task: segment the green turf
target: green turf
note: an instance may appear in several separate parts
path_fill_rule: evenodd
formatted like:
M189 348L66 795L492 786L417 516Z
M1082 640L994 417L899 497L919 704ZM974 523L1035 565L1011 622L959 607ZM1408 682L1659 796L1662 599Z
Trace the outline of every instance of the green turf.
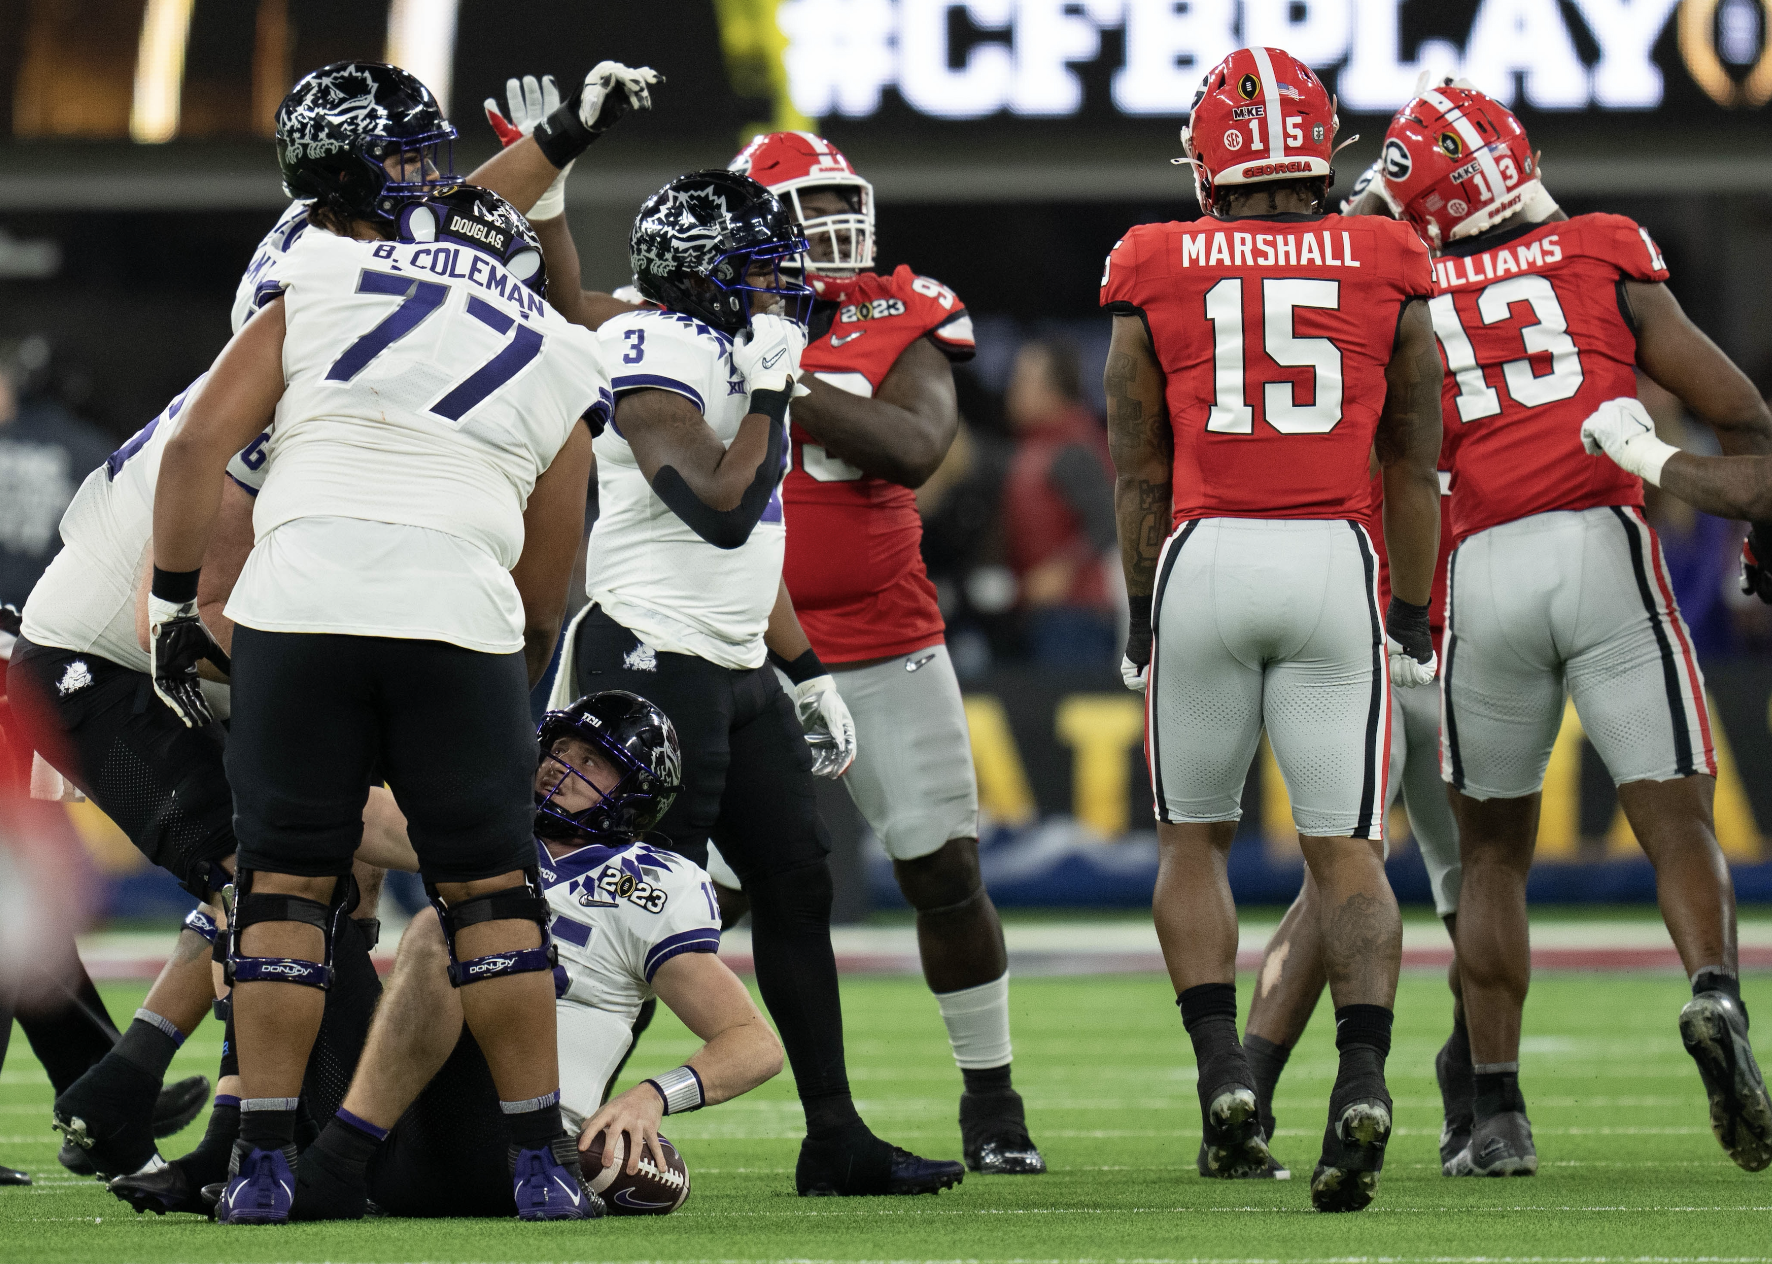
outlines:
M397 1220L279 1228L221 1228L190 1217L136 1216L92 1182L61 1173L47 1127L48 1085L19 1033L0 1085L0 1161L36 1172L35 1189L0 1189L0 1260L124 1261L999 1260L1486 1260L1739 1260L1772 1258L1772 1173L1744 1174L1729 1163L1708 1132L1701 1088L1673 1027L1686 990L1678 976L1540 974L1529 1002L1522 1078L1534 1118L1543 1168L1535 1180L1451 1181L1439 1176L1436 1149L1440 1112L1430 1062L1448 1027L1445 985L1430 974L1404 976L1390 1078L1399 1126L1375 1205L1357 1216L1325 1217L1310 1211L1306 1178L1318 1147L1334 1063L1329 1016L1321 1010L1280 1086L1277 1153L1300 1172L1291 1183L1207 1183L1192 1171L1199 1129L1191 1060L1166 981L1154 976L1030 979L1014 984L1016 1079L1053 1172L1044 1178L968 1178L961 1189L923 1199L798 1200L791 1188L800 1119L786 1075L738 1102L670 1122L694 1175L693 1196L678 1215L567 1226L520 1226L513 1222ZM934 1004L916 979L861 979L844 985L851 1074L862 1112L881 1134L927 1154L957 1157L956 1080ZM694 1047L686 1031L662 1014L635 1059L642 1074L671 1065ZM220 1033L208 1024L182 1050L174 1074L212 1070ZM1772 1015L1772 985L1762 976L1748 980L1749 1005ZM106 988L113 1014L129 1013L141 989ZM201 1122L164 1146L177 1155L200 1134Z

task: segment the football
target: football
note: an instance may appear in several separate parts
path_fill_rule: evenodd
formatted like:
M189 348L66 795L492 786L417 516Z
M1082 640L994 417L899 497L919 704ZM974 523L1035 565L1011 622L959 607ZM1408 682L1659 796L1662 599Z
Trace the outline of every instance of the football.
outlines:
M581 1155L581 1171L588 1185L605 1200L610 1215L663 1215L678 1210L690 1193L690 1179L685 1163L676 1148L661 1134L657 1140L667 1162L666 1170L660 1171L649 1149L643 1150L636 1172L630 1175L625 1170L627 1137L619 1134L615 1140L615 1163L606 1169L603 1165L603 1137L601 1133Z

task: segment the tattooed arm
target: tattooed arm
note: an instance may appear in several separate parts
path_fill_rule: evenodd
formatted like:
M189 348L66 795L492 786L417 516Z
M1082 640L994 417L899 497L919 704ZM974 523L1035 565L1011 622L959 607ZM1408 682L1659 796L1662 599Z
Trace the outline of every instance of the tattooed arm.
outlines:
M1156 580L1157 560L1171 522L1173 438L1164 395L1164 378L1143 320L1137 315L1115 315L1104 379L1111 453L1116 473L1114 500L1119 542L1132 615L1126 658L1139 671L1149 664L1151 600Z

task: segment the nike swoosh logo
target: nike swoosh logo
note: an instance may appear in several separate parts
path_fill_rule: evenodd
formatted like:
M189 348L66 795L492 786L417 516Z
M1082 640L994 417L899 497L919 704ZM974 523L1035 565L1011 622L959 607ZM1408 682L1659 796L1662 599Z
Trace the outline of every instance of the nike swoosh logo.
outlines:
M765 359L762 363L762 367L769 369L773 369L785 356L786 352L785 348L779 348L775 354Z
M839 347L863 335L867 330L862 330L840 337L832 335L831 342L833 347Z
M936 653L932 651L915 659L906 661L905 666L906 673L917 671L936 657Z

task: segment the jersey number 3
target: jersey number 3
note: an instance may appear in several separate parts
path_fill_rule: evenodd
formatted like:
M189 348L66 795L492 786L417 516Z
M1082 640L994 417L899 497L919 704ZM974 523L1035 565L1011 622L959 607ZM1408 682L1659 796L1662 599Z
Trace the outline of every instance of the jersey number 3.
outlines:
M355 340L334 362L325 376L328 381L349 382L388 347L411 333L447 300L451 286L377 271L363 270L356 292L402 298L398 306L372 329ZM476 296L467 297L466 313L500 334L515 333L510 343L430 406L429 412L455 422L510 380L539 355L544 343L543 335Z
M1287 435L1328 433L1343 419L1343 364L1340 349L1327 337L1299 337L1294 330L1296 308L1339 310L1339 281L1318 279L1262 279L1261 303L1264 347L1270 360L1281 366L1309 367L1314 374L1314 403L1298 404L1303 386L1290 380L1263 382L1262 399L1265 419L1276 431ZM1247 376L1242 278L1224 278L1205 294L1205 315L1214 328L1215 399L1205 429L1214 433L1252 434L1254 410L1245 397Z
M1528 304L1536 320L1519 331L1527 358L1505 361L1500 367L1509 396L1526 409L1573 397L1580 390L1584 377L1578 349L1568 332L1566 318L1550 280L1538 275L1526 275L1490 284L1477 296L1477 314L1485 327L1498 324L1510 316L1513 303ZM1429 301L1432 323L1459 391L1455 401L1461 424L1499 415L1503 407L1496 388L1488 382L1450 294L1443 294ZM1536 376L1530 357L1533 353L1550 353L1550 372Z

